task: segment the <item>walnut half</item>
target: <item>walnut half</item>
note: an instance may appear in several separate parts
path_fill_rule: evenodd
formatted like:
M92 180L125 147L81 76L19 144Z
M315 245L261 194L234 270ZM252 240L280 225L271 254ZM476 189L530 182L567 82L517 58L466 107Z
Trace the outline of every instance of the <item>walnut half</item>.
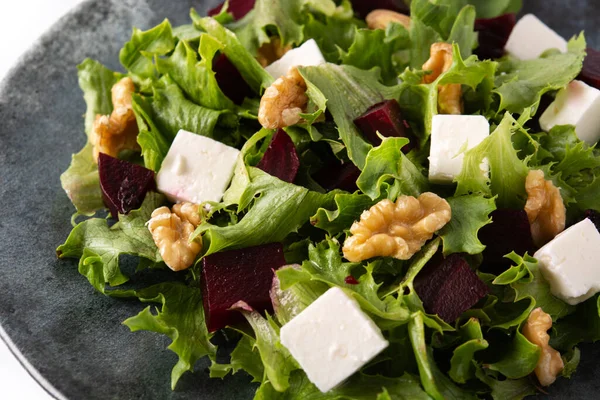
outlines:
M430 48L430 57L423 65L422 69L426 71L431 71L431 74L423 76L423 83L433 83L443 73L447 72L451 67L453 63L453 48L451 44L447 43L433 43ZM442 114L450 114L459 115L463 113L462 89L461 84L445 84L438 87L438 112Z
M354 235L347 238L343 247L343 251L345 258L352 262L357 262L378 256L389 256L403 260L407 260L420 250L427 240L431 239L434 233L443 227L451 218L451 208L446 200L433 193L427 192L422 194L417 198L410 196L400 196L395 203L387 199L379 202L361 215L360 221L355 222L349 231Z
M535 373L539 381L542 386L548 386L553 383L558 375L565 366L559 352L552 348L549 344L550 337L547 332L552 326L552 318L539 307L532 311L523 327L523 335L532 343L541 348L541 354L538 363L535 369Z
M111 89L113 108L113 112L109 115L97 115L93 125L90 140L94 147L93 153L96 163L100 152L117 158L120 151L128 149L133 150L139 150L139 146L137 142L138 129L136 119L132 107L132 96L135 90L135 86L131 78L125 77L116 83Z
M174 271L180 271L189 268L202 248L201 237L190 242L190 238L194 231L196 226L195 222L200 222L200 218L198 214L198 206L190 203L174 204L172 214L168 207L161 207L154 210L148 223L148 227L163 259L167 266Z
M296 67L291 67L286 76L279 77L265 92L262 97L260 102L258 119L262 126L268 129L277 129L293 125L301 121L300 115L306 107L308 102L308 98L306 94L307 87L305 81L298 71Z
M544 179L544 172L540 170L531 170L527 176L525 185L528 197L525 207L531 227L532 238L536 246L540 247L553 239L556 235L564 230L566 218L566 210L559 189L555 187L552 181Z

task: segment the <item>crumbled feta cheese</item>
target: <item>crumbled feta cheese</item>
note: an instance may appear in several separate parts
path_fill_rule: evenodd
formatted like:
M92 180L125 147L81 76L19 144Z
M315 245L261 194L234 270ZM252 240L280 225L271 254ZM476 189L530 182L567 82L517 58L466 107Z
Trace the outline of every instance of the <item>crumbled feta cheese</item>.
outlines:
M544 112L539 120L540 124L543 130L548 131L553 127L559 125L574 125L576 128L576 133L579 139L591 145L595 144L600 138L600 90L590 86L583 82L578 80L573 80L566 88L559 91L555 100Z
M231 180L238 155L238 150L207 137L192 133L181 129L176 136L168 152L156 177L158 190L166 195L171 201L180 202L191 202L197 204L207 201L220 201Z
M547 50L555 48L562 52L567 52L567 41L546 25L533 14L527 14L520 19L515 26L506 44L505 49L510 55L522 60L526 60L538 58L541 54Z
M600 291L600 267L598 260L600 245L600 235L595 226L589 219L585 219L562 232L535 253L534 257L538 260L541 272L550 285L552 294L569 304L575 305L591 297Z
M329 391L357 371L390 344L384 339L380 330L375 324L360 308L356 301L349 296L340 288L335 287L330 289L288 323L282 327L280 334L281 343L287 348L303 369L310 380L323 392Z
M298 47L289 51L280 59L266 67L266 71L276 79L287 74L288 70L292 67L297 66L316 66L326 62L317 44L314 39L310 39Z
M455 177L459 175L462 169L464 156L464 152L480 144L485 138L489 136L489 124L486 118L482 116L456 115L437 115L433 117L432 126L430 152L429 181L436 183L452 183ZM481 168L483 174L488 174L488 169L487 162L483 162Z

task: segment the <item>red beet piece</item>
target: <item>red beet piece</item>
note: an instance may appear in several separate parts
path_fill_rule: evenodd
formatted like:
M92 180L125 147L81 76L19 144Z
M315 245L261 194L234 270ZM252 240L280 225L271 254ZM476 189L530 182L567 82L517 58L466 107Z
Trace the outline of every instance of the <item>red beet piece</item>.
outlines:
M399 104L396 100L387 100L370 107L365 113L354 120L355 123L369 142L376 146L380 145L382 141L377 132L385 137L404 137L409 139L411 142L403 147L401 151L406 152L415 147L416 139L410 131L402 116Z
M483 262L480 269L484 271L498 274L510 267L511 261L503 256L513 251L522 256L527 251L531 256L535 249L531 235L530 224L525 210L499 209L491 212L491 217L493 222L480 229L478 236L480 240L486 247L483 253Z
M272 311L272 305L269 292L273 281L273 271L286 264L282 246L279 242L237 250L233 250L209 255L203 259L202 281L203 299L204 308L208 330L212 332L244 320L243 316L238 312L229 309L239 301L243 301L259 312Z
M356 183L357 180L361 172L351 161L347 163L340 163L330 164L318 171L313 177L322 187L328 191L339 189L349 192L354 192L358 189Z
M155 189L155 179L154 172L141 166L100 153L98 160L98 165L100 182L104 203L109 209L113 218L118 218L118 214L126 214L131 211L140 207L145 197L147 192Z
M352 275L348 275L344 280L346 284L353 285L359 284L359 283L356 278L355 279Z
M403 0L351 0L353 9L358 16L364 19L368 13L376 9L386 9L391 10L402 13L409 16L410 10Z
M284 130L279 129L274 136L268 148L256 167L286 182L293 183L297 174L300 164L294 143L289 136Z
M578 79L583 81L589 85L594 87L600 89L600 52L592 48L586 48L587 55L584 60L583 67Z
M221 54L213 61L213 70L215 73L215 77L220 88L226 96L232 100L235 104L240 105L243 103L244 98L254 96L254 92L244 79L237 69L225 55Z
M414 287L422 302L427 313L436 314L446 322L451 323L467 310L488 294L489 290L485 284L470 267L463 257L457 254L453 254L446 258L434 259L421 271L415 280Z
M502 57L505 53L504 49L510 35L516 23L516 14L506 14L498 17L487 19L477 19L475 22L475 29L479 34L479 45L474 53L481 59L493 59Z
M252 10L255 4L255 0L230 0L229 3L228 12L232 14L235 20L238 20L242 18ZM214 16L219 14L224 4L224 2L218 6L208 11L208 16Z

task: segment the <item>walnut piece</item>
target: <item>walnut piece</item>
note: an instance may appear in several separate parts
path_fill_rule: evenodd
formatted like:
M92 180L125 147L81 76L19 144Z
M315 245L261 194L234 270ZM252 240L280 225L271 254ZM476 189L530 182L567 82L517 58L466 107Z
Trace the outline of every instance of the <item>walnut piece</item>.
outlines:
M434 82L442 73L446 72L451 68L453 61L453 48L451 44L445 43L433 43L430 49L430 58L423 65L423 70L433 72L423 76L423 82L428 84ZM463 113L462 89L461 84L445 84L438 87L438 112L442 114L450 114L459 115Z
M564 368L564 364L559 352L552 348L549 344L550 336L546 333L552 326L552 320L551 316L543 311L542 308L536 308L530 314L527 321L523 327L523 335L532 343L541 348L541 354L538 363L535 369L535 373L539 381L542 386L548 386L554 382L557 376Z
M400 196L395 203L387 199L381 201L362 214L360 220L353 224L350 231L353 235L347 238L343 247L343 251L345 258L352 262L357 262L378 256L389 256L403 260L407 260L420 250L427 240L431 239L434 233L443 227L451 218L451 208L446 200L433 193L427 192L422 194L417 198L410 196Z
M400 13L389 10L383 9L377 9L372 11L365 17L367 25L370 29L381 29L385 30L389 24L394 23L398 23L404 26L408 30L410 29L411 21L410 17Z
M305 82L296 67L291 67L286 76L280 77L266 90L261 99L260 103L258 119L262 126L268 129L277 129L293 125L299 122L301 119L300 115L308 104L308 98L306 94L307 87Z
M278 60L290 50L293 49L291 45L282 46L281 41L279 37L274 37L268 42L263 44L258 50L256 58L259 63L264 67L269 65Z
M113 108L113 112L109 115L97 115L92 128L90 139L94 147L93 155L96 163L100 152L117 158L120 151L127 149L134 150L139 150L139 146L137 140L138 129L135 115L132 109L132 95L135 91L135 87L131 78L127 77L117 82L111 89Z
M527 176L525 185L528 196L525 207L531 227L532 238L536 246L540 247L553 239L556 235L564 230L566 218L566 210L559 189L555 187L552 181L544 179L544 172L540 170L531 170Z
M199 213L199 205L197 204L186 202L174 204L172 210L177 216L186 221L190 223L195 227L199 226L201 222L201 217Z
M194 233L195 227L188 219L188 215L189 207L177 207L178 213L174 205L173 213L166 207L161 207L154 210L148 223L148 227L163 259L167 266L174 271L180 271L189 268L202 248L201 237L190 242L190 236ZM182 219L179 214L184 215Z

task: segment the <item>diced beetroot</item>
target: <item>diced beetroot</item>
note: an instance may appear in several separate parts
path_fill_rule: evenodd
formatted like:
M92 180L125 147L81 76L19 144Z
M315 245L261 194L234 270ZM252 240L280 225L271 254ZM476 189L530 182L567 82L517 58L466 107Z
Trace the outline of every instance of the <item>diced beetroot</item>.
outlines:
M479 45L474 53L481 59L493 59L502 57L505 53L504 49L510 35L516 23L516 14L506 14L495 18L485 19L477 19L475 22L475 29L479 34Z
M400 106L396 100L387 100L372 106L363 114L354 120L354 122L362 132L365 138L375 146L380 145L382 141L377 132L385 137L404 137L409 139L411 142L403 147L402 151L406 153L416 146L416 139L407 127L409 127L402 117Z
M417 276L414 283L414 288L422 301L426 312L432 314L436 314L446 322L451 323L467 310L488 294L489 290L485 284L470 267L463 257L457 254L453 254L446 258L434 258Z
M228 12L232 14L235 20L238 20L242 18L252 10L255 4L255 0L230 0L229 3ZM214 16L219 14L224 4L224 2L218 6L208 11L208 16Z
M259 312L272 311L272 306L269 292L271 288L273 277L273 271L286 264L282 246L279 242L237 250L233 250L209 255L203 259L202 281L203 301L207 326L209 331L213 332L226 326L234 324L243 320L243 315L229 309L239 301L243 301Z
M348 275L344 280L346 284L353 285L359 284L359 283L356 278L355 279L352 275Z
M536 248L534 245L530 228L530 224L525 210L497 209L490 214L493 222L480 229L478 236L480 240L486 247L483 253L483 262L480 268L481 270L498 274L510 267L511 261L503 256L513 251L522 256L527 251L531 256Z
M293 183L297 174L300 164L295 145L287 133L283 130L279 129L274 136L268 148L256 167L286 182Z
M351 161L347 163L341 163L329 164L317 172L313 177L322 187L328 191L339 189L349 192L354 192L358 189L356 183L357 180L361 172Z
M109 209L113 218L118 218L118 214L126 214L131 211L140 207L145 197L147 192L155 189L155 179L154 172L141 166L100 153L98 160L98 165L100 182L104 203Z
M232 100L236 105L241 105L246 97L252 97L254 93L250 86L246 82L235 66L231 62L224 54L220 54L213 62L213 69L215 73L215 77L220 88L226 96Z
M586 48L587 55L584 60L583 67L578 79L583 81L589 85L594 87L600 89L600 52L592 48Z
M365 18L368 13L376 9L386 9L391 10L402 13L409 16L410 10L403 0L352 0L352 5L355 12L360 18Z

